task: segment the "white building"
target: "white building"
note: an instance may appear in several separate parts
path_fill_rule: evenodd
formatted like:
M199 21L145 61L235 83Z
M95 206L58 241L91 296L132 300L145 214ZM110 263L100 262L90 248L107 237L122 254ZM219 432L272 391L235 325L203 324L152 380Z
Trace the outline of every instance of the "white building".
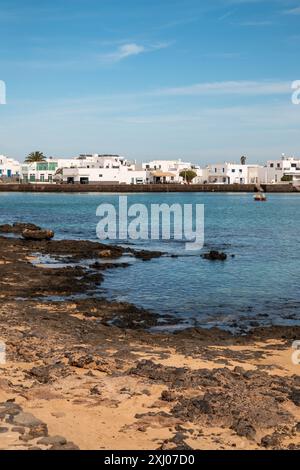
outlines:
M288 182L289 181L295 183L300 183L300 160L293 157L286 157L283 153L281 160L272 160L268 161L265 170L265 178L267 183L280 183L284 181Z
M50 159L48 159L43 162L27 163L21 164L21 179L22 183L53 183L58 167L58 161Z
M18 161L11 158L5 157L7 156L0 155L0 177L1 179L14 178L19 177L21 169L21 165Z
M129 161L124 158L117 155L103 155L96 154L92 155L82 155L75 159L66 162L61 160L58 162L61 169L61 176L62 182L70 184L76 183L85 184L101 183L106 184L141 184L146 183L146 171L134 163Z
M207 166L207 182L211 184L259 184L263 182L262 180L264 176L263 166L257 165L239 164L226 162L222 164L213 164Z
M184 162L181 160L154 160L149 162L141 164L143 168L147 173L147 182L152 183L182 183L183 179L179 174L186 169L190 169L193 165L189 162Z
M193 165L192 164L191 169L197 173L197 176L193 179L192 184L206 184L208 181L208 168L201 168L201 167L197 165Z

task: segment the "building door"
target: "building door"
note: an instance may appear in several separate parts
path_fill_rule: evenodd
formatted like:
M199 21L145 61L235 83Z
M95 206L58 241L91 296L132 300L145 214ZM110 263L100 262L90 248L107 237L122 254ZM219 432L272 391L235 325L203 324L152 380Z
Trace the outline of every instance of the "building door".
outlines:
M7 176L10 178L12 176L12 172L9 168L7 171Z

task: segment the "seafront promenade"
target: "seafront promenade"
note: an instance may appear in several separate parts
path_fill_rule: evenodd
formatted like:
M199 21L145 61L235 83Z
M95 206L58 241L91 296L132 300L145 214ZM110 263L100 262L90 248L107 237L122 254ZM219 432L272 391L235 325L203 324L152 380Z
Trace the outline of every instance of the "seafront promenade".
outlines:
M70 193L96 192L113 193L157 193L164 192L168 193L173 192L235 192L240 193L249 192L253 193L258 191L257 185L253 184L193 184L189 185L177 184L137 184L133 185L119 184L25 184L11 183L7 184L3 183L0 186L0 192L32 192L59 193L63 192ZM300 191L297 187L290 184L264 184L260 186L262 190L268 193L296 193Z

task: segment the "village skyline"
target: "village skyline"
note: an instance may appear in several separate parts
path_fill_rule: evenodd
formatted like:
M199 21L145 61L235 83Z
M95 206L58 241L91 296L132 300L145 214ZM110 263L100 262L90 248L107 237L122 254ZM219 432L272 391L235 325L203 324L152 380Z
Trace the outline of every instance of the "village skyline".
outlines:
M154 159L149 161L140 162L129 160L118 155L106 154L82 154L74 158L64 159L47 158L42 152L35 151L29 154L24 163L0 155L0 181L8 183L12 182L52 184L62 183L73 184L158 184L162 183L216 184L271 184L292 183L298 187L300 183L300 159L282 154L280 159L267 160L263 165L248 162L246 156L242 156L238 162L213 163L208 165L197 164L179 159L167 160Z

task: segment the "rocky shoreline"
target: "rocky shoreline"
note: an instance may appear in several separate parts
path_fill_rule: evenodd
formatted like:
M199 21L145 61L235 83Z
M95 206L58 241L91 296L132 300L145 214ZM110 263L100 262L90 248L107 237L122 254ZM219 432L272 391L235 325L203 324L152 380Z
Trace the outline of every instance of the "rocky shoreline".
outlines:
M41 450L97 449L297 449L300 445L300 387L299 366L292 364L292 342L300 338L300 327L258 328L243 336L236 336L220 330L190 329L173 333L150 333L148 329L160 325L160 316L125 303L109 302L97 292L106 270L123 267L125 286L127 264L121 258L131 256L145 262L165 254L158 252L143 252L85 241L25 240L20 238L21 227L2 226L0 240L0 340L6 347L6 363L0 366L0 449ZM42 263L45 256L58 262L58 266ZM163 320L171 325L177 320L170 317ZM7 237L13 233L17 238Z

